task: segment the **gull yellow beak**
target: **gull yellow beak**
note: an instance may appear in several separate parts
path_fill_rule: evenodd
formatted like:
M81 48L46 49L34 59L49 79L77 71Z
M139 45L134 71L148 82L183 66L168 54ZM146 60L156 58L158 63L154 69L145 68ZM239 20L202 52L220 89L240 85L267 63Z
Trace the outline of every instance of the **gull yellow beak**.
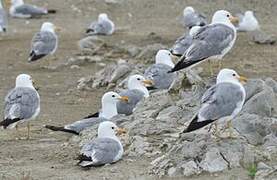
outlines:
M5 6L9 9L11 6L12 5L11 0L4 0L4 2Z
M55 31L59 32L62 31L62 28L57 26L55 26Z
M238 82L245 83L247 82L247 78L243 76L239 76L238 80L240 81Z
M238 17L230 16L229 19L232 24L238 24L239 22L239 18Z
M34 87L38 92L39 88L36 84L36 83L32 78L32 83Z
M121 101L128 102L129 99L128 96L122 96L119 98L117 98Z
M154 84L155 83L151 80L143 80L142 83L143 81L144 85L149 86L153 86Z
M117 128L116 131L116 135L120 135L119 136L123 134L126 134L127 132L127 130L123 128Z

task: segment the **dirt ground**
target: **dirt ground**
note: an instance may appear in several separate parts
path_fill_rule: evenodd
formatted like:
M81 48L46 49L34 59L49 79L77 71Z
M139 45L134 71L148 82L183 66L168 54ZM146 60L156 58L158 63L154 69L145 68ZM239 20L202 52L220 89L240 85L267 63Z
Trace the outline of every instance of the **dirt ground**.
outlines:
M0 130L0 179L70 179L154 179L155 177L149 175L146 168L151 160L144 158L124 159L114 166L112 165L85 171L76 166L75 158L79 148L68 143L69 135L51 132L42 128L43 124L63 124L75 121L88 114L97 110L100 104L100 98L105 90L90 91L77 91L76 86L77 79L92 74L99 68L93 62L82 65L80 69L73 69L66 67L53 70L42 68L44 66L54 66L62 63L79 52L76 42L84 36L84 30L91 21L96 18L98 13L105 12L110 16L120 30L113 35L104 39L113 44L125 43L141 46L156 42L171 46L175 39L184 31L178 20L184 7L190 4L210 17L216 9L226 9L232 12L238 12L250 9L255 10L257 16L260 21L263 30L276 36L277 20L277 1L273 0L262 1L258 0L246 0L242 2L238 0L200 0L196 1L182 0L118 0L118 4L109 4L102 0L26 0L26 2L48 7L52 9L57 9L59 13L39 19L22 20L9 18L9 27L7 35L1 36L0 45L0 76L1 80L0 97L4 98L10 88L14 87L15 77L21 73L28 73L35 79L40 88L39 92L41 97L41 112L39 118L32 122L31 140L26 140L16 137L26 137L26 125L21 126L17 135L14 130ZM245 34L239 34L235 47L226 57L224 61L224 67L234 68L240 73L250 78L263 77L272 77L277 81L277 51L276 46L264 45L258 45L251 43ZM55 55L47 57L41 61L29 64L27 60L31 38L44 21L50 21L63 29L59 34L59 46ZM211 175L204 175L192 179L224 179L238 176L242 179L248 179L246 171L236 169L226 173ZM162 40L147 39L147 35L154 31ZM0 101L0 109L3 109L3 101Z

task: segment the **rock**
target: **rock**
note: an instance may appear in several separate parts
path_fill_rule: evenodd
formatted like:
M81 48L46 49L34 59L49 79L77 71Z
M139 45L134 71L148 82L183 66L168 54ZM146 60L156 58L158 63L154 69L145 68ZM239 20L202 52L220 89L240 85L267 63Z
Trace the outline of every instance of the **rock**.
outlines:
M93 82L93 77L91 76L87 76L89 77L83 77L80 79L79 79L77 83L78 83L77 88L79 90L91 90Z
M276 126L275 128L275 132L273 132L270 134L264 137L263 141L264 141L263 147L268 151L272 153L273 154L277 154L277 141Z
M71 67L70 65L70 69L80 69L80 66L76 65L72 65Z
M122 63L118 63L116 68L114 69L113 73L112 73L110 78L109 83L113 83L117 82L120 78L124 77L125 75L131 71L131 65L125 62L120 62Z
M169 177L176 177L178 173L177 172L177 168L173 167L171 167L168 169L168 173L167 173Z
M78 42L78 47L79 45L80 50L90 51L97 50L104 45L104 41L98 37L96 36L89 36L87 37L86 37L82 39Z
M128 153L129 151L128 155L131 156L140 156L152 150L150 147L149 143L145 141L147 140L146 139L140 136L133 136L135 137L131 137L131 144L129 148L128 149Z
M257 30L249 32L249 37L250 35L251 40L258 44L268 44L272 45L275 44L276 40L276 38L272 37L273 36L267 34L264 32L260 30Z
M276 179L277 175L277 168L276 166L272 167L269 166L262 162L259 162L257 168L257 172L256 172L254 180L271 180Z
M265 83L266 85L272 88L275 94L277 94L277 82L271 78L266 78Z
M262 91L264 87L264 82L260 79L250 79L244 86L246 93L246 101L247 101L251 98L256 94Z
M216 148L211 148L206 154L203 160L201 161L199 165L203 170L208 172L211 173L220 172L225 170L228 169L228 164L224 159L220 153L220 151Z
M251 147L247 145L244 146L243 156L241 160L241 165L245 168L247 169L248 168L254 165L255 163L255 158L254 147Z
M167 48L164 45L160 44L151 44L153 45L149 45L144 48L136 57L136 59L141 59L145 61L147 63L151 63L152 65L155 61L155 56L158 51L158 50Z
M180 167L183 169L183 175L187 177L189 176L196 175L200 174L201 172L201 171L196 163L192 160L188 162L187 162Z

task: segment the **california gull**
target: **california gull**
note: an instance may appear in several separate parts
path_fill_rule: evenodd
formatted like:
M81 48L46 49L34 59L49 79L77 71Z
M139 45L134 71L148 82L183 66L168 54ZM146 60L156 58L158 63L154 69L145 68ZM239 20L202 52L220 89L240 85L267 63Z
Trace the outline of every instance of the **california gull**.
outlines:
M58 46L58 38L55 32L56 27L52 23L48 22L44 22L41 27L41 28L40 32L36 33L33 38L31 44L31 49L28 61L30 61L29 62L38 60L50 54L54 54Z
M15 88L10 91L5 98L4 116L4 120L0 122L0 127L1 125L4 129L8 128L12 128L16 127L18 123L27 122L28 131L28 135L27 137L29 140L30 134L30 126L29 121L35 119L38 115L40 111L40 98L38 93L34 87L33 85L33 81L30 75L25 74L21 74L17 76Z
M168 73L174 66L174 64L171 57L173 55L167 50L159 50L156 55L155 58L155 64L152 65L145 70L144 76L145 78L153 81L153 85L148 89L169 89L171 85L174 81L176 78L176 73Z
M237 31L253 31L258 30L260 29L259 24L255 16L254 15L253 11L246 11L242 17L240 17L240 19L237 29Z
M122 135L120 134L126 133L126 130L122 128L118 128L115 124L109 121L105 121L100 124L98 128L98 137L95 139L85 144L81 149L79 157L79 162L78 164L82 167L86 167L99 166L107 164L115 163L121 159L124 152L124 150L122 144L117 136L118 135Z
M92 22L90 26L87 28L86 33L89 35L109 35L113 34L114 30L115 30L115 26L113 22L109 19L108 15L104 13L100 13L98 17L98 21L96 22Z
M215 12L212 19L212 23L203 27L201 27L193 37L193 42L184 55L180 59L178 63L175 66L170 72L174 72L188 67L199 63L207 59L216 59L220 60L231 50L235 42L236 38L236 29L232 23L236 22L238 19L234 17L228 12L224 10L220 10Z
M230 69L222 69L219 73L217 77L217 81L215 85L209 88L204 94L201 101L201 106L197 114L193 119L189 125L183 132L186 133L196 130L205 126L215 121L220 120L227 120L229 128L231 124L231 120L237 116L242 109L243 105L245 101L246 93L244 88L241 83L246 82L246 78L238 75L234 70Z
M7 17L5 9L3 8L2 1L0 1L0 32L6 32L7 28Z
M60 126L46 125L44 127L51 130L56 131L61 131L79 135L79 133L85 129L96 125L104 121L106 121L110 119L118 114L116 106L117 101L119 100L124 101L128 101L128 98L124 96L120 96L120 95L114 92L108 92L103 95L102 100L102 109L99 115L99 117L92 117L90 116L70 124L64 126Z
M207 23L206 17L202 14L195 11L193 7L190 6L186 7L183 11L183 23L184 27L186 27L190 29L191 28L194 26L205 26Z

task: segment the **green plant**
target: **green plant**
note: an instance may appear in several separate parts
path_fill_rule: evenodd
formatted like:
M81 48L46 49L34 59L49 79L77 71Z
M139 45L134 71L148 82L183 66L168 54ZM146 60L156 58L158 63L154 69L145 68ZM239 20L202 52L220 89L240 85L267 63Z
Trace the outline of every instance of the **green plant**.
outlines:
M251 165L248 169L248 174L253 180L257 172L257 166L255 164Z

